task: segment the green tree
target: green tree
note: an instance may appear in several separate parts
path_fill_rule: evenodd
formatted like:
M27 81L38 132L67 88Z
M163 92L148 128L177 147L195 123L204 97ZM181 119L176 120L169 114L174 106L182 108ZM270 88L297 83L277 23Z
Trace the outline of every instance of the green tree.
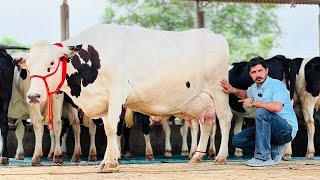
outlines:
M0 39L0 45L15 46L30 48L28 46L22 43L11 37L4 37ZM10 54L13 54L19 51L22 51L20 50L8 50L9 55Z
M246 60L247 61L256 56L267 57L274 46L276 46L277 39L281 34L281 30L279 26L275 12L277 5L270 5L234 3L211 3L204 8L205 14L205 27L210 29L216 33L223 34L228 40L230 48L230 61L234 62ZM110 0L105 11L104 19L104 23L113 23L129 25L137 25L150 28L163 30L178 31L195 28L196 4L191 2L160 0Z

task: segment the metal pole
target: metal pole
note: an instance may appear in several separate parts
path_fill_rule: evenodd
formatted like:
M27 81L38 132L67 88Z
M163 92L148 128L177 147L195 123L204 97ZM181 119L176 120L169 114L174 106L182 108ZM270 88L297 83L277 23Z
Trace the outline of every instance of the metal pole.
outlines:
M196 1L197 11L197 28L204 28L204 13L200 6L200 4L199 0Z
M61 41L63 41L67 39L69 39L69 7L67 3L67 0L63 0L63 4L60 6L61 20Z
M320 54L320 4L317 6L319 6L319 10L318 19L318 34L319 48L319 56Z

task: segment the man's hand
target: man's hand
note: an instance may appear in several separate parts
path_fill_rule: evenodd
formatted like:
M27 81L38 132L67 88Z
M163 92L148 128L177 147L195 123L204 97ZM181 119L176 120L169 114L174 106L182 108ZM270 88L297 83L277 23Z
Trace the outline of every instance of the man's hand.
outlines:
M235 89L235 87L234 89L226 79L222 79L220 82L221 87L223 88L222 91L228 94L230 93L234 93Z
M251 98L247 98L245 99L240 100L237 102L242 102L244 107L249 108L253 107L253 99Z

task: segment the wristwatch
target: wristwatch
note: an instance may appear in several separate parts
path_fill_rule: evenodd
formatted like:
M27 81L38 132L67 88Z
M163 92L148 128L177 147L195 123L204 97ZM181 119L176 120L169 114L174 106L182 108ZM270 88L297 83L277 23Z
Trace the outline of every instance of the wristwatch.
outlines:
M250 102L250 108L254 107L254 103L253 105L254 100L252 99Z

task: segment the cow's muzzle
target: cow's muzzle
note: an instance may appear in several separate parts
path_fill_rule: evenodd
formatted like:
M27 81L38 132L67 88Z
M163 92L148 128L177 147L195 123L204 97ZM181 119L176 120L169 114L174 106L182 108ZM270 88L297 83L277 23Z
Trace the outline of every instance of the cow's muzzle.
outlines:
M40 100L41 95L40 97L40 94L31 94L27 96L28 98L28 102L31 103L40 103L39 98Z

